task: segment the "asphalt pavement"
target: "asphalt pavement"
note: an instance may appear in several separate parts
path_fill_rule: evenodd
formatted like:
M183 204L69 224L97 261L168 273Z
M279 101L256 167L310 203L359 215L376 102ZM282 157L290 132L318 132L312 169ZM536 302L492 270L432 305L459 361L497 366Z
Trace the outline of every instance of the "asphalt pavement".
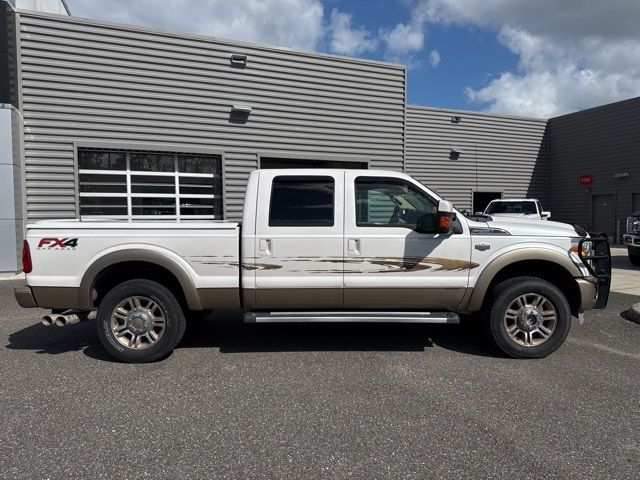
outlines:
M640 297L614 292L607 310L588 313L584 326L575 321L566 344L552 356L541 360L515 360L502 357L479 338L476 329L459 326L400 325L243 325L235 315L224 314L191 325L181 346L167 359L147 366L116 363L101 350L92 321L66 327L43 327L38 321L44 311L19 309L12 296L12 287L20 282L2 281L0 291L0 479L99 478L313 479L544 478L573 479L639 478L640 474L640 326L619 315Z

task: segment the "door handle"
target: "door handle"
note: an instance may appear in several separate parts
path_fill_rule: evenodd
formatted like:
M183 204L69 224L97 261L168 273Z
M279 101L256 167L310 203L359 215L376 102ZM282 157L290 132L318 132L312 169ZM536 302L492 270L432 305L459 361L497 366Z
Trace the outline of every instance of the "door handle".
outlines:
M269 239L260 239L259 242L259 253L264 256L270 256L272 253L271 244L271 240Z
M358 239L348 239L348 243L347 247L348 253L355 255L360 255L360 240Z

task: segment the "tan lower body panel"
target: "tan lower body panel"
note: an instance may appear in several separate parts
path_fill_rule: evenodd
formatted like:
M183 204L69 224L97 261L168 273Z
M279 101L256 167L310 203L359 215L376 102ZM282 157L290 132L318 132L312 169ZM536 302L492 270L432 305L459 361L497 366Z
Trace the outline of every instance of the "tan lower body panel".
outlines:
M310 289L292 288L284 288L282 289L255 289L256 304L254 308L263 309L274 309L278 310L289 309L300 309L307 310L331 308L342 308L343 302L343 288Z
M581 297L581 300L579 310L584 311L592 308L595 303L597 295L597 288L596 284L587 280L583 279L576 279L576 282L578 285Z
M285 289L255 289L256 304L251 306L245 304L245 308L268 309L280 310L293 309L305 310L342 308L351 309L382 309L387 310L424 308L422 309L456 311L466 291L465 288L430 289L426 288L358 288L336 289L304 289L289 288Z
M240 292L238 288L199 288L197 292L201 304L204 310L213 309L233 309L240 308Z
M39 287L35 286L30 288L32 288L33 294L39 307L53 309L69 309L73 308L80 309L89 309L91 306L81 304L79 300L79 288L75 287Z
M95 308L90 305L84 304L79 299L79 288L67 287L32 287L33 294L39 307L43 308L58 309L90 309ZM197 293L203 309L213 309L240 308L239 288L213 288L211 289L197 289Z
M385 309L411 309L418 308L432 310L439 310L456 311L466 291L466 288L346 288L344 292L344 308Z

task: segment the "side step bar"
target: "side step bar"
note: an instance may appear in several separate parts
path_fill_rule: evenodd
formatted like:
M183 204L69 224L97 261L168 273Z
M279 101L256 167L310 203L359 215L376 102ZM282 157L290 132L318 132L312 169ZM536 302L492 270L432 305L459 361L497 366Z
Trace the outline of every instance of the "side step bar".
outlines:
M318 322L352 322L375 323L417 323L440 324L460 324L460 318L456 313L448 312L395 312L339 311L327 312L323 311L311 312L247 312L244 316L245 323L295 323Z

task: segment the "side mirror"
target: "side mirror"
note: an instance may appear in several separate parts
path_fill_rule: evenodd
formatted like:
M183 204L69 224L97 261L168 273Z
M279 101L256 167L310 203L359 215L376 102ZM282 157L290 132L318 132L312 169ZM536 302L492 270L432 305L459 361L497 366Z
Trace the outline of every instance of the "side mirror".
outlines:
M449 201L440 200L437 213L429 214L425 214L417 218L416 232L420 233L428 233L447 234L451 233L453 225L453 206Z
M542 211L544 212L541 212L541 218L543 219L547 219L551 217L551 212L546 211Z

